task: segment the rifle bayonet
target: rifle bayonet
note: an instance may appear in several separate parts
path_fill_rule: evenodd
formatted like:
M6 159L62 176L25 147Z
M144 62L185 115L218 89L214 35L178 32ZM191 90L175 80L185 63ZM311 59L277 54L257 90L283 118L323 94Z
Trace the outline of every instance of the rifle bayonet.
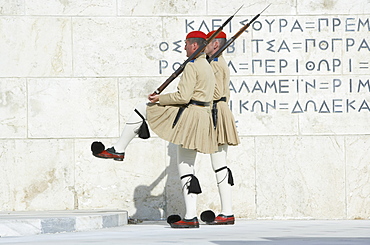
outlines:
M223 47L222 47L211 56L208 58L208 62L210 62L215 58L219 56L222 52L236 40L251 24L265 11L271 4L270 4L258 14L249 22L242 27L236 34L227 41Z
M206 47L223 29L231 20L235 15L243 6L243 4L237 11L224 22L222 26L218 28L216 32L211 35L190 57L186 60L180 66L164 83L153 92L153 94L159 94L176 78L182 73L187 63L196 58L202 52L203 52Z

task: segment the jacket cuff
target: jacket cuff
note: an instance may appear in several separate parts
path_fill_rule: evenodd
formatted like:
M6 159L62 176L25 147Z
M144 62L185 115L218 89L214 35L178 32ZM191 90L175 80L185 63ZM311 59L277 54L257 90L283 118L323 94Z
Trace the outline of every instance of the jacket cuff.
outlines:
M170 103L170 99L168 95L169 94L162 94L164 95L160 95L159 98L159 104L164 105L168 105Z

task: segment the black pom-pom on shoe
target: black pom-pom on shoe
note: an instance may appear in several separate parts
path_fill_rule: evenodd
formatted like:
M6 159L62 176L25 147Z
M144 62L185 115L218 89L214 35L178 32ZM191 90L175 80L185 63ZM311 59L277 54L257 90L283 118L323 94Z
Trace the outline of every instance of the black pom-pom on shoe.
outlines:
M98 154L104 151L105 149L105 147L103 143L95 141L96 142L93 142L91 146L91 150L94 155Z
M214 212L211 210L207 210L202 212L200 217L203 222L209 223L214 221L216 217Z
M169 217L168 215L167 222L169 224L171 224L177 222L181 220L181 217L178 215L170 215Z

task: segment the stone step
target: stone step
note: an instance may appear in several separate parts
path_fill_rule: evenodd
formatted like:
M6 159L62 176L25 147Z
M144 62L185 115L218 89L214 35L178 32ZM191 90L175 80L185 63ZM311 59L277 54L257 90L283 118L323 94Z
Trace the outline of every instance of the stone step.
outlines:
M64 210L62 211L33 211L11 212L5 212L7 211L0 212L0 237L11 236L20 236L42 234L52 233L84 231L119 226L128 225L128 212L121 210Z

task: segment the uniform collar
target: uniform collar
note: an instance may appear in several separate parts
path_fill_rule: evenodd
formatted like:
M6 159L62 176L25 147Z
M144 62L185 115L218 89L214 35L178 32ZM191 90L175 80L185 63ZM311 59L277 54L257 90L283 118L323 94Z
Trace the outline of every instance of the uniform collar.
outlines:
M203 51L198 57L194 59L189 61L190 62L194 63L195 60L199 58L205 58L205 54Z

